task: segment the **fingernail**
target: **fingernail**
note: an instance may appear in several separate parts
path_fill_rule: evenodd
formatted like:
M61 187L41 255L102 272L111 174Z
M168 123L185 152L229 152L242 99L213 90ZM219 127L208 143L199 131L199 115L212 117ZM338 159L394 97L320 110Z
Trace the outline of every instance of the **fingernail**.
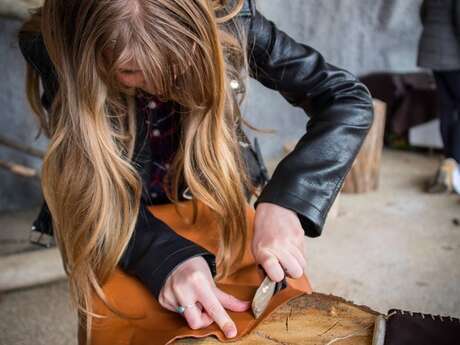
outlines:
M225 327L225 332L226 336L230 338L231 337L235 337L237 332L236 328L231 324L227 324Z

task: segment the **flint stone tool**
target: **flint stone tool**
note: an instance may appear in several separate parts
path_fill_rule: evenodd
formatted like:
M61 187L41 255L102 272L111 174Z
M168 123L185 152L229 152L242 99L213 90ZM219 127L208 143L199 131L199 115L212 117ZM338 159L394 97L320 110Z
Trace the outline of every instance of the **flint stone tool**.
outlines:
M287 286L286 276L280 282L276 282L272 281L265 271L261 265L258 266L264 271L266 276L257 290L253 298L252 305L252 312L257 320L260 316L266 309L273 295L274 295Z

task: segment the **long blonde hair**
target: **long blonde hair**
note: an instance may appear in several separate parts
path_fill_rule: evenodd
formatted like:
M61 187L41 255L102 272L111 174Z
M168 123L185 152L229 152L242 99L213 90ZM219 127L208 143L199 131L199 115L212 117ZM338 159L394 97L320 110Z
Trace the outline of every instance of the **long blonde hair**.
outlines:
M70 289L75 305L87 320L87 339L90 339L91 317L98 316L92 312L90 294L94 292L107 303L101 287L116 267L133 233L141 196L141 179L132 163L136 130L134 92L117 83L114 74L121 64L133 60L138 63L148 84L153 87L161 98L175 101L180 105L182 124L181 141L167 178L171 183L166 192L173 203L177 204L180 180L184 179L192 193L196 212L196 200L200 200L219 216L220 250L217 256L217 279L227 276L233 262L241 260L247 244L245 186L254 192L244 168L237 130L242 117L239 109L244 93L236 95L230 86L230 80L239 80L243 90L248 76L245 32L234 17L243 5L243 0L231 1L232 7L225 1L199 0L114 0L105 1L84 0L47 0L22 28L20 35L41 31L50 58L56 70L59 87L47 116L40 107L38 75L28 66L27 89L28 98L43 130L50 138L49 148L43 162L42 185L44 196L52 215L54 232L69 279ZM113 61L108 61L103 52L106 47L113 49Z

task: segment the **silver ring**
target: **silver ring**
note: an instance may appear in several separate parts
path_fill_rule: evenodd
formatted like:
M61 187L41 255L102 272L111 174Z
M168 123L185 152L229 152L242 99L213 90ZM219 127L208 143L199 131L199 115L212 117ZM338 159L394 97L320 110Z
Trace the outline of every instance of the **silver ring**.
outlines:
M181 305L177 306L175 310L180 314L183 314L184 313L186 308L194 306L196 306L196 301L195 303L184 306Z
M193 199L193 196L190 191L189 187L186 187L182 194L182 196L186 199L190 200Z

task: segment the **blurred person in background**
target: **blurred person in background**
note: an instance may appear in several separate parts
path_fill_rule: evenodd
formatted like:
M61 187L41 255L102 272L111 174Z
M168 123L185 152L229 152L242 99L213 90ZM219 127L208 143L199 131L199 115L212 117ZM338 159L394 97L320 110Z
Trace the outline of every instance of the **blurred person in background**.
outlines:
M427 191L431 193L448 193L453 192L460 193L460 173L459 169L460 155L460 118L459 114L460 108L460 0L423 0L420 13L423 29L419 43L418 60L418 66L432 70L436 83L438 93L440 126L441 134L444 146L444 152L445 158L441 163L433 179L429 183Z

